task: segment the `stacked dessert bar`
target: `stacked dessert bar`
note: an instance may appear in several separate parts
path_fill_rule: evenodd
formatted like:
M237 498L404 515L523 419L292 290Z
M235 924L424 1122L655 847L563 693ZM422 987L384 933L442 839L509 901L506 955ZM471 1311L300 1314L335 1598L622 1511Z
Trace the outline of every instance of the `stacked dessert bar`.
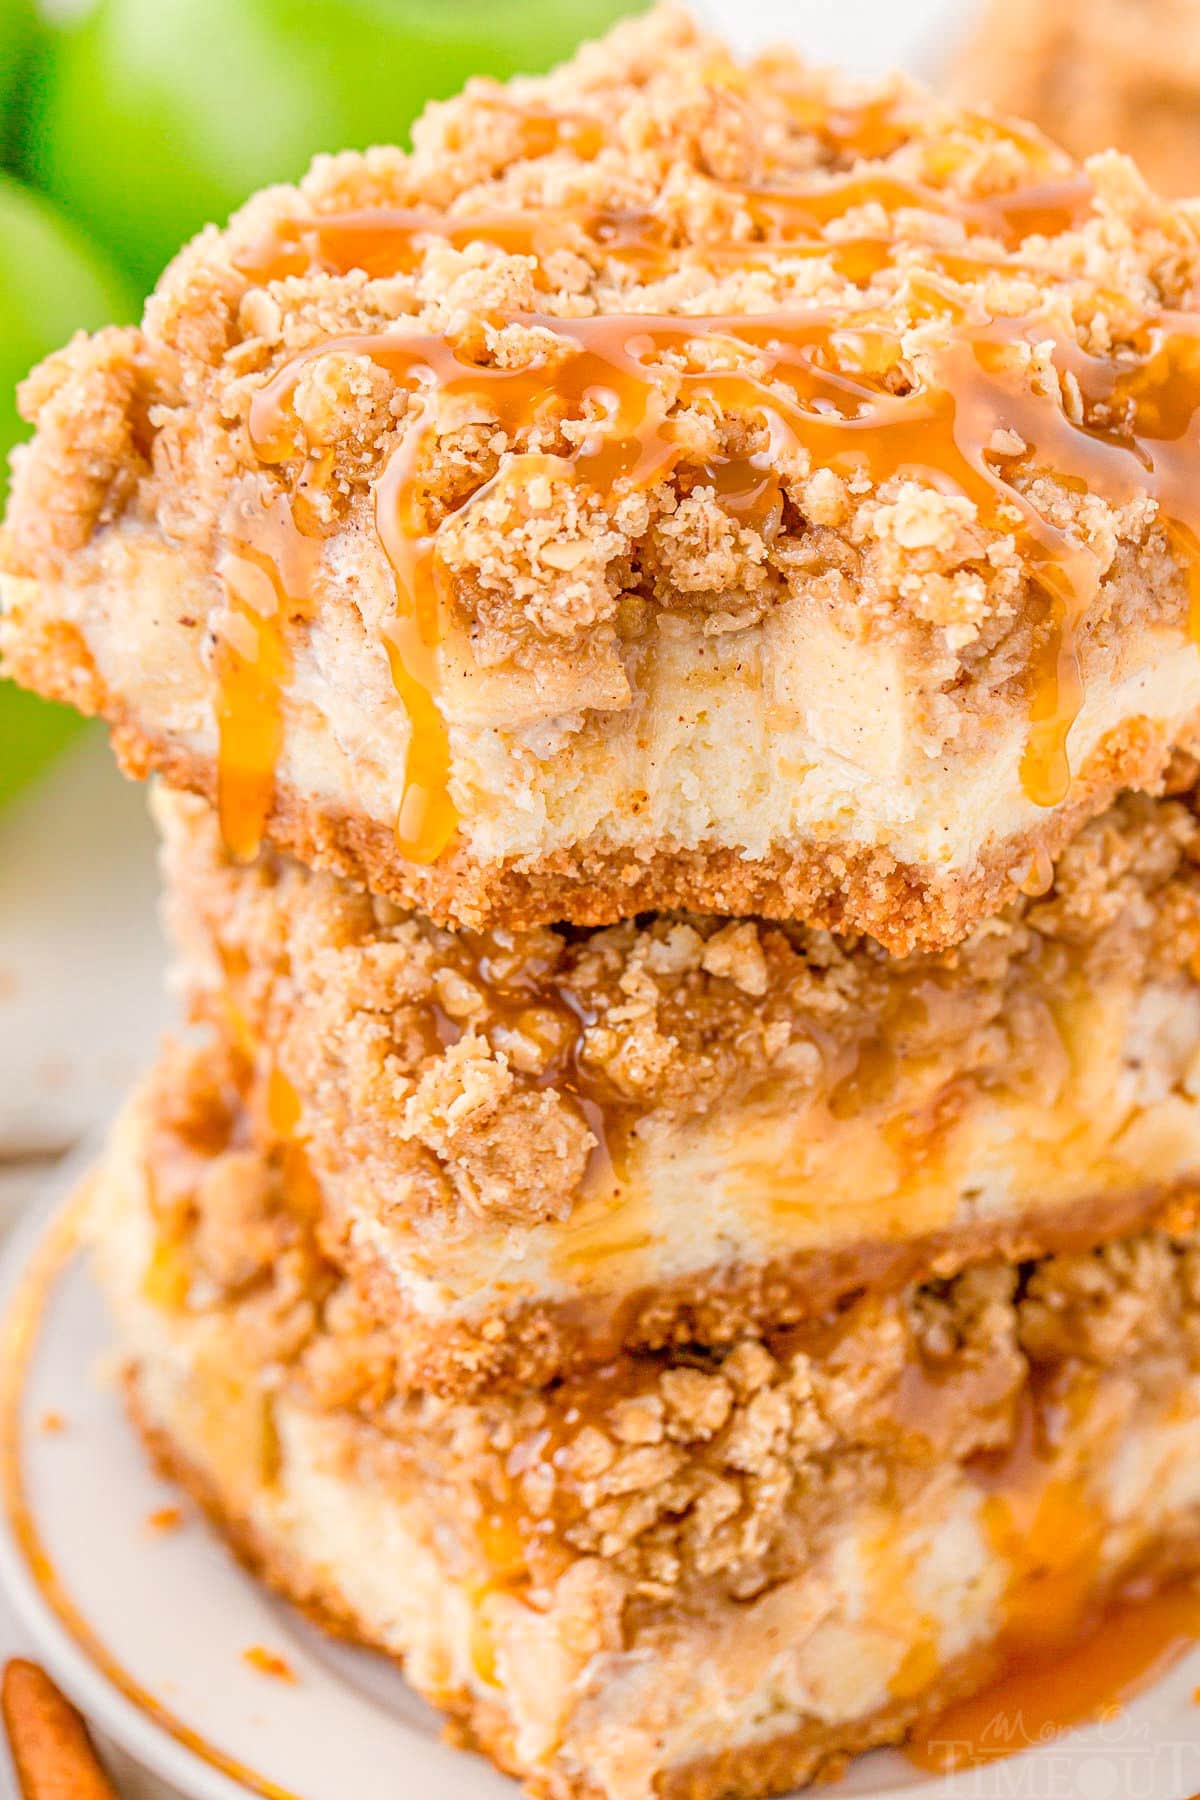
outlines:
M1134 157L1149 180L1167 194L1193 194L1200 179L1200 162L1192 126L1200 96L1200 0L1091 0L1087 7L1048 8L1033 0L987 0L947 74L953 93L965 103L1017 111L1052 131L1056 139L1080 156L1116 144Z
M1189 749L1200 746L1200 209L1158 201L1119 156L1078 167L1030 128L941 106L904 83L854 88L779 54L742 67L672 9L625 25L547 80L475 85L418 125L414 147L321 160L300 188L271 190L181 253L136 329L78 340L33 375L3 552L5 665L30 686L105 716L127 769L158 772L164 876L191 1036L169 1048L118 1124L96 1186L93 1233L146 1439L265 1579L353 1637L391 1652L471 1740L552 1800L774 1793L906 1732L1034 1647L1054 1655L1129 1586L1170 1580L1200 1563L1200 794Z

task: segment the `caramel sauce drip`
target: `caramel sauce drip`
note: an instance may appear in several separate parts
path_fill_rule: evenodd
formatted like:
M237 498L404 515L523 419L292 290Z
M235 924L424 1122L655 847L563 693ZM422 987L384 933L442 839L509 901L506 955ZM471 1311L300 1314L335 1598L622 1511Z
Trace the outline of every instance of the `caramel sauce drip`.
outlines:
M325 1201L309 1155L308 1138L303 1126L303 1108L300 1095L278 1064L272 1064L268 1070L262 1096L254 1096L262 1108L264 1122L276 1149L282 1178L280 1190L289 1214L302 1225L314 1229L326 1212Z
M321 541L299 532L292 502L282 495L244 522L242 535L231 538L217 566L226 597L226 616L216 642L218 753L218 813L225 843L232 857L245 863L256 857L274 798L275 773L283 738L283 695L291 668L285 629L289 615L307 606Z
M601 122L590 116L564 113L548 107L521 107L518 134L520 153L526 159L540 158L562 150L568 151L583 160L594 160L604 146L607 135Z
M547 1395L541 1424L518 1440L506 1457L499 1486L479 1486L480 1514L476 1541L498 1584L517 1589L536 1579L544 1558L552 1564L562 1532L577 1519L580 1502L567 1483L559 1484L550 1508L527 1504L521 1488L522 1476L542 1463L562 1468L568 1448L586 1426L611 1434L613 1405L647 1390L646 1367L662 1367L662 1358L624 1356L569 1377ZM910 1464L941 1465L946 1455L947 1432L963 1409L963 1381L970 1382L973 1412L1007 1417L1012 1405L1012 1375L999 1359L985 1359L980 1367L965 1369L961 1363L942 1365L925 1357L909 1325L908 1355L901 1373L880 1405L903 1447L899 1453ZM872 1606L891 1617L898 1635L914 1635L914 1646L899 1679L918 1691L931 1672L936 1649L933 1619L922 1620L908 1593L913 1567L909 1554L894 1545L890 1531L871 1538L866 1559L871 1566ZM772 1335L770 1348L784 1366L800 1352L825 1365L835 1365L845 1340L861 1327L862 1308L809 1320ZM713 1370L721 1366L701 1356L698 1363Z
M496 1480L476 1483L477 1512L476 1539L482 1566L486 1569L485 1588L514 1592L527 1591L545 1569L557 1571L563 1559L562 1531L576 1516L574 1504L559 1487L549 1511L533 1509L525 1502L521 1480L540 1465L561 1466L568 1447L586 1426L606 1430L612 1405L641 1391L637 1360L621 1357L568 1381L547 1395L544 1424L520 1437L504 1458Z
M851 159L879 160L891 155L912 137L916 122L890 94L873 97L856 104L831 107L823 96L796 90L784 94L792 120L800 129L816 137L836 156Z
M880 208L891 217L907 210L955 219L970 233L995 238L1011 250L1034 236L1056 236L1080 222L1092 205L1095 189L1082 172L1050 182L1020 186L979 199L967 199L951 189L871 169L789 186L757 186L732 190L758 230L784 245L795 239L819 239L832 223L861 207Z
M977 1458L975 1474L985 1494L981 1517L985 1535L1010 1572L1003 1629L1008 1656L1022 1658L1063 1647L1080 1629L1095 1595L1105 1523L1078 1474L1060 1472L1055 1459L1056 1442L1069 1409L1061 1405L1051 1380L1041 1392L1032 1387L1023 1392L1013 1442L1006 1451Z
M1019 890L1025 897L1033 899L1041 898L1049 892L1055 880L1055 869L1053 860L1044 845L1035 845L1022 866L1010 872L1017 883Z
M272 1064L267 1074L265 1094L265 1115L273 1138L282 1144L290 1142L299 1137L302 1117L302 1104L295 1087L277 1064Z
M768 543L772 543L782 526L784 503L783 490L777 474L758 466L752 458L732 458L703 464L701 472L701 485L710 486L723 510L735 520L752 528Z
M832 175L824 174L790 185L713 184L758 234L680 245L669 217L649 206L620 209L572 206L450 214L429 208L378 208L282 219L262 240L241 250L236 261L241 272L260 284L306 274L315 266L335 275L360 270L372 278L386 278L415 270L428 246L438 241L460 250L477 243L541 261L564 249L598 262L611 259L628 264L650 279L687 263L766 267L779 257L800 254L827 258L846 279L863 283L890 265L911 243L889 231L880 236L828 238L827 228L858 207L884 211L890 219L906 209L953 219L971 236L995 239L1011 254L1033 236L1055 236L1086 217L1095 194L1084 174L1021 186L981 199L967 200L950 189L874 171ZM964 247L957 254L964 269L1023 268L1011 258L973 254ZM931 247L924 265L936 267L942 253Z
M1023 1394L1010 1449L975 1459L974 1473L985 1493L982 1528L1010 1571L1003 1623L990 1685L921 1722L906 1752L922 1768L944 1771L985 1762L1040 1742L1071 1726L1111 1715L1200 1637L1200 1592L1180 1584L1152 1592L1131 1581L1104 1598L1101 1564L1105 1520L1080 1477L1057 1466L1054 1452L1078 1405L1090 1404L1086 1388L1076 1397L1059 1377L1035 1374L1034 1385Z
M470 1014L470 1026L538 1089L552 1088L569 1097L595 1140L579 1198L610 1196L618 1191L624 1179L624 1133L634 1113L601 1071L587 1060L585 1033L596 1020L558 970L553 956L533 957L520 936L499 928L489 933L456 932L448 957L483 999L483 1010ZM466 1027L434 1008L435 1033L442 1048L455 1043Z
M948 327L911 386L902 375L898 328L879 318L820 310L726 317L513 315L502 321L538 332L539 346L516 368L481 363L442 336L403 330L331 338L288 362L254 396L249 421L250 439L263 463L281 465L310 455L292 401L304 368L326 354L367 358L411 395L410 409L376 491L376 525L396 583L396 610L382 633L394 683L409 715L411 734L397 823L397 848L413 862L434 862L455 836L457 815L449 793L450 749L440 705L447 588L424 490L423 469L435 441L468 407L528 444L446 514L453 517L494 490L519 488L537 473L583 482L605 501L680 473L688 457L671 405L742 418L757 429L763 447L752 455L710 460L698 472L729 510L773 535L783 515L778 472L800 461L878 486L901 476L971 500L984 527L1016 537L1043 602L1021 775L1028 797L1040 807L1058 804L1071 784L1066 740L1083 701L1079 634L1102 577L1097 555L1033 496L1037 477L1123 505L1145 491L1159 502L1163 524L1190 573L1194 613L1200 613L1196 414L1200 391L1200 319L1167 314L1149 323L1127 355L1091 356L1040 315L970 322L960 299L930 276L912 286L915 307ZM222 816L230 843L240 855L253 850L270 802L272 760L281 734L276 689L287 659L277 632L294 548L283 531L283 554L269 554L261 541L230 553L224 575L248 644L229 648L222 688ZM1049 345L1051 366L1035 365L1034 347ZM281 525L276 501L259 539ZM819 226L829 207L822 200L811 220ZM796 206L776 196L762 206Z
M951 121L943 115L930 116L904 92L874 95L856 103L830 105L826 97L789 84L783 71L772 71L772 88L784 95L794 124L819 139L831 156L846 162L883 160L913 141L919 143L923 162L931 172L945 175L960 167L980 147L999 145L1016 148L1029 164L1046 170L1061 166L1064 152L1034 125L1001 115L956 107Z
M1178 1584L1147 1592L1134 1583L1106 1606L1093 1611L1068 1640L1008 1655L995 1679L979 1693L955 1702L921 1724L905 1748L906 1757L922 1769L943 1773L987 1763L1040 1744L1070 1728L1109 1718L1156 1681L1200 1640L1200 1594L1192 1585Z
M242 249L236 266L260 283L306 274L315 264L336 275L359 269L372 278L386 278L415 269L426 246L440 240L459 250L476 242L540 260L561 249L628 260L648 273L666 273L683 260L750 262L801 249L827 257L850 280L865 281L889 265L903 241L892 236L828 241L825 228L866 204L889 215L913 209L955 219L968 232L994 237L1012 251L1032 236L1054 236L1082 221L1094 200L1094 185L1083 171L1061 172L1061 153L1038 131L1021 123L979 113L960 113L956 131L922 143L925 180L898 177L878 168L843 172L838 163L881 162L915 137L920 122L903 96L885 95L833 108L819 95L783 91L796 126L819 140L832 164L800 180L753 186L715 179L710 186L749 218L761 237L680 246L668 218L652 206L620 209L557 205L454 216L431 208L395 207L281 219L259 243ZM606 138L600 121L540 108L522 113L517 150L528 159L566 148L588 161L600 153ZM944 184L979 146L1011 144L1044 179L969 200ZM746 89L745 72L725 61L711 73L717 84Z
M476 243L536 260L535 284L546 291L554 284L543 264L557 252L572 252L598 267L617 263L643 280L659 280L682 268L772 270L781 261L827 261L839 278L862 288L914 250L913 242L900 237L863 235L831 237L798 234L783 238L738 238L691 244L676 243L669 220L647 209L490 212L458 216L423 209L383 208L282 221L270 236L239 254L238 268L259 284L304 275L315 267L335 276L361 271L373 280L413 272L429 245L439 242L460 250ZM922 249L921 266L957 280L973 280L995 271L1048 279L1015 248L990 251L967 239L956 248Z

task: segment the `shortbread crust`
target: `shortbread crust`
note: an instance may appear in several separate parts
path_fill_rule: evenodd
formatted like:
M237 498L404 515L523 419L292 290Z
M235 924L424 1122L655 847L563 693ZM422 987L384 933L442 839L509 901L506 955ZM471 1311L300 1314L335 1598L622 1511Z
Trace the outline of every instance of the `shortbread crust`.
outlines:
M217 1043L199 1059L221 1129L273 1156L281 1184L303 1183L332 1253L393 1323L400 1382L454 1390L541 1380L636 1345L728 1342L746 1329L791 1323L861 1289L885 1289L998 1252L1019 1257L1103 1240L1167 1212L1190 1217L1200 1179L1200 826L1191 789L1168 801L1129 796L1079 834L1042 899L1026 899L954 951L894 961L865 939L853 944L801 928L677 915L597 931L449 934L271 853L244 870L223 851L214 816L197 800L160 794L169 921L180 952L176 984ZM190 1084L167 1073L158 1082L168 1095Z
M151 300L143 329L79 341L31 378L24 396L39 433L18 463L4 546L3 656L18 679L108 716L131 768L155 767L220 804L231 845L248 856L262 835L445 923L600 922L663 906L792 917L872 933L895 952L955 942L1124 785L1153 785L1200 715L1200 659L1189 622L1188 571L1200 534L1184 405L1200 364L1197 214L1154 199L1119 158L1080 168L1029 129L940 105L901 83L859 89L777 56L743 69L670 8L627 24L547 80L473 87L418 126L412 156L384 150L319 162L299 190L274 189L182 253Z

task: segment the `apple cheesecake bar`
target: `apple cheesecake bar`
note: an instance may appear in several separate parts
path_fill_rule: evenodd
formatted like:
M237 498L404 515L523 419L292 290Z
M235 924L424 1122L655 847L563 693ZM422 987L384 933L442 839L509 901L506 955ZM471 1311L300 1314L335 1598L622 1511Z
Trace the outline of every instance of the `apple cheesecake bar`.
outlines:
M962 104L1017 113L1038 123L1079 157L1116 146L1135 159L1146 178L1166 194L1190 195L1200 186L1200 162L1194 134L1195 111L1200 98L1200 9L1194 0L1095 0L1087 10L1045 8L1033 0L989 0L948 75L948 87Z
M326 1248L390 1318L406 1382L452 1392L542 1381L632 1347L730 1342L744 1331L795 1323L858 1291L887 1289L999 1253L1014 1257L1091 1243L1193 1206L1200 1184L1200 821L1194 789L1165 800L1129 794L1075 838L1042 898L1024 898L952 951L891 959L867 937L851 943L814 928L674 914L604 928L449 933L273 851L244 868L225 850L215 815L200 799L159 790L168 917L178 949L176 978L194 1018L227 1046L247 1140L302 1164Z
M900 1740L949 1699L980 1689L1017 1657L1063 1649L1131 1582L1146 1586L1195 1568L1200 1550L1200 1241L1185 1232L1142 1231L1082 1254L984 1262L956 1276L867 1297L791 1331L745 1334L728 1346L625 1355L549 1388L466 1399L397 1392L390 1362L392 1340L314 1244L307 1200L242 1143L208 1057L179 1058L154 1077L120 1122L93 1193L95 1251L116 1318L134 1409L152 1446L265 1580L340 1631L401 1658L411 1682L542 1800L750 1800L838 1770L853 1752Z
M1122 787L1152 788L1200 720L1200 663L1191 593L1200 541L1200 456L1191 426L1200 394L1200 214L1156 198L1118 156L1079 166L1031 129L942 104L899 82L863 87L818 74L784 53L741 66L673 7L623 25L549 78L472 86L424 115L412 148L321 159L298 189L273 189L181 252L148 304L142 327L80 338L30 376L22 396L36 436L18 455L2 545L4 666L18 681L107 717L126 767L202 793L219 808L231 849L248 859L264 839L443 922L480 928L609 923L649 908L781 917L872 934L894 953L947 946L1004 904Z

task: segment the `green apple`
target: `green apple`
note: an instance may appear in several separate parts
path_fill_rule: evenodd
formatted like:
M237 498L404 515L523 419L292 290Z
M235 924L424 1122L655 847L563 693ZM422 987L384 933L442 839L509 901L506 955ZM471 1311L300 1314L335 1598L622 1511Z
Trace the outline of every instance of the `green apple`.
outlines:
M6 81L11 75L33 23L33 12L31 0L0 0L0 81Z
M27 61L34 35L35 19L32 0L0 0L0 154L6 154L12 141L10 113L21 89L21 79L26 73Z
M136 317L139 309L129 284L50 202L12 179L0 175L0 458L7 459L8 452L25 430L16 408L15 388L38 360L61 345L79 328L93 329L110 322L127 322Z
M26 430L17 412L14 389L35 362L67 340L76 329L135 317L136 301L126 281L68 224L48 201L0 175L0 502L3 498L8 452ZM0 803L37 770L76 725L75 715L35 700L0 681Z
M427 99L448 97L473 73L501 76L545 69L638 5L637 0L293 0L100 0L94 12L62 32L46 64L30 122L29 158L36 176L148 286L178 247L206 222L221 222L259 185L298 177L316 152L400 142Z

